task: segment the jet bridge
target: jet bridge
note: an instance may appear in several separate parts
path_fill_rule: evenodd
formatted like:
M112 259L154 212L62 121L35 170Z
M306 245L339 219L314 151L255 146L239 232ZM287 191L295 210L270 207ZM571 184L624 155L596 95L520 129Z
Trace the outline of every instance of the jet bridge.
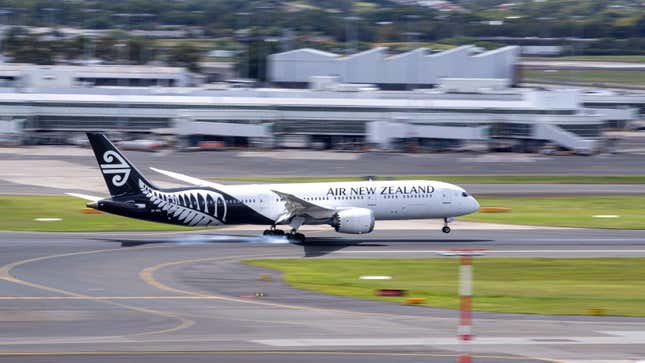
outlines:
M592 154L597 151L600 143L598 139L586 138L565 130L558 126L552 124L542 123L534 126L533 137L536 139L547 140L559 146L573 150L577 153L587 155Z

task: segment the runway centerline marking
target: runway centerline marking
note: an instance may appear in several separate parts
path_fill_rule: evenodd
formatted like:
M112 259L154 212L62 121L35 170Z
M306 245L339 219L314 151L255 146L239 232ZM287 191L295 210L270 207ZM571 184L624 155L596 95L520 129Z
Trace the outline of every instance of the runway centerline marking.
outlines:
M44 256L37 257L13 262L0 267L0 280L4 280L13 283L74 298L94 301L123 308L129 310L177 320L179 324L174 327L165 329L129 334L132 336L137 336L167 333L185 329L195 324L195 322L191 320L178 315L178 314L128 305L110 300L97 299L89 295L81 294L69 291L35 283L17 278L10 272L16 267L31 263L52 259L101 253L123 251L123 247L115 248L84 251ZM163 246L156 245L150 246L131 247L130 250L135 249L148 249L166 247L170 247L167 245Z
M435 347L459 345L461 343L457 337L376 338L357 338L345 338L339 339L327 338L266 339L252 340L252 342L276 347L315 347L332 346L337 347L342 346L431 346ZM474 345L590 345L610 344L615 345L645 345L645 334L638 332L632 334L623 332L610 332L598 331L597 333L607 334L602 336L545 336L523 337L508 337L504 336L498 337L479 336L468 344Z

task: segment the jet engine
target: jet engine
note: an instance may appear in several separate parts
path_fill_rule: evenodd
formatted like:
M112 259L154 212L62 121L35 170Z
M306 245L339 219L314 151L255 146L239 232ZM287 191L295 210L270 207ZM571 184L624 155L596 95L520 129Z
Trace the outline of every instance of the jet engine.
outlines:
M372 210L364 208L352 208L339 211L333 216L332 225L338 233L358 234L369 233L373 230L375 222L374 214Z

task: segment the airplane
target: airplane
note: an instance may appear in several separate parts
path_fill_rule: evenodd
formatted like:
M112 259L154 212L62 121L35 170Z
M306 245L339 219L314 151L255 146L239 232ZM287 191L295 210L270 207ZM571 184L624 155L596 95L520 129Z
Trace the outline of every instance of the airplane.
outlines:
M194 186L162 189L154 185L101 133L86 133L111 196L104 198L76 193L68 194L91 201L86 206L97 210L117 215L144 220L186 226L215 226L249 224L270 226L262 233L267 236L285 236L290 243L305 243L305 235L297 231L303 225L330 225L338 233L360 234L373 232L376 220L439 219L444 220L443 233L450 233L449 223L456 217L474 213L480 208L476 199L459 186L443 182L424 180L265 184L224 185L169 171L151 168L153 171ZM287 226L291 229L287 233L277 226Z

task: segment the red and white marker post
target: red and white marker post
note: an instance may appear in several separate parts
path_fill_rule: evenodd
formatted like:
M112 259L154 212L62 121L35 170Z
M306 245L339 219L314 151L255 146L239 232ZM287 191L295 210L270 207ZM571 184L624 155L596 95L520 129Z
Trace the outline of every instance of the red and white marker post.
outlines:
M472 363L472 358L470 352L470 347L468 343L474 339L472 332L472 299L473 291L472 287L473 267L473 256L480 256L484 254L485 249L459 249L455 250L450 250L441 254L444 256L459 256L460 260L459 278L460 313L457 334L460 341L461 352L457 360L458 363Z

